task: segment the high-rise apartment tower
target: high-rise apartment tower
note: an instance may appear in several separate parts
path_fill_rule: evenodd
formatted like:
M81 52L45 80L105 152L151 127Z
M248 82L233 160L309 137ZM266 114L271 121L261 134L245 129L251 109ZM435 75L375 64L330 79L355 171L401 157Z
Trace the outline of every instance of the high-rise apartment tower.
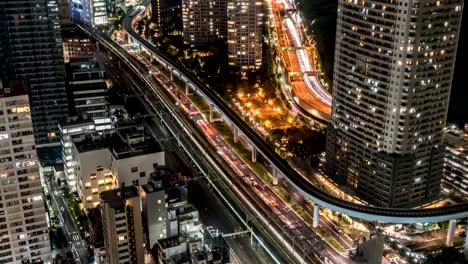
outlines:
M3 82L0 80L0 127L0 233L0 263L52 263L52 258L49 237L49 229L44 199L42 191L38 160L35 148L33 128L31 117L31 111L24 81L7 81Z
M354 0L339 0L338 9L333 87L332 119L327 141L328 171L331 177L353 188L357 194L372 204L387 207L406 207L426 202L438 197L443 167L443 153L442 138L447 112L463 6L463 0L372 0L368 1Z
M263 2L259 0L229 0L228 5L228 56L230 65L239 67L244 70L252 70L259 69L262 63L262 37L264 20L263 7Z

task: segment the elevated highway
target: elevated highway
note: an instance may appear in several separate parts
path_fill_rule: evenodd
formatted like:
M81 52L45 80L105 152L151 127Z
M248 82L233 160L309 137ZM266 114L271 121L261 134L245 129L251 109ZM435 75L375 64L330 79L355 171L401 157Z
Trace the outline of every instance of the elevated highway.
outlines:
M129 15L123 20L123 28L128 33L132 40L140 45L142 49L148 52L152 58L169 70L171 75L176 75L185 83L188 89L192 89L206 100L233 128L235 137L242 136L253 148L253 156L259 154L270 163L273 169L272 177L283 178L295 187L304 197L309 199L315 203L318 212L318 207L323 207L357 218L372 222L393 223L421 223L438 222L464 218L468 218L468 203L457 204L439 208L422 209L388 208L368 206L354 203L342 200L323 191L313 185L296 172L285 160L278 155L270 145L266 142L240 117L219 97L193 74L178 62L174 60L153 46L135 32L132 25L134 18L144 12L144 7L138 7Z

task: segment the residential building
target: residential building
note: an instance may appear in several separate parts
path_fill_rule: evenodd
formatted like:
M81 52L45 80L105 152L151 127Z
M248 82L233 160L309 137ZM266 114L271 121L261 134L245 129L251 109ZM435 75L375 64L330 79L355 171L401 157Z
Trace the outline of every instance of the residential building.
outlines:
M105 257L108 264L119 264L128 263L141 264L145 263L144 256L144 250L143 231L141 215L141 205L140 198L137 187L132 186L128 186L117 189L103 192L100 194L101 212L103 225L104 247L106 253Z
M34 134L28 95L26 91L26 85L24 81L4 81L0 80L0 132L0 238L0 247L1 251L0 258L0 263L51 263L52 259L49 237L48 218L42 191L38 160L35 148Z
M64 168L64 173L65 179L72 192L73 191L76 191L76 175L75 168L76 164L73 160L72 151L73 137L77 138L84 135L93 134L100 131L104 131L104 133L109 133L113 126L114 125L108 124L111 122L109 117L105 120L100 119L94 120L90 118L86 114L84 115L76 116L67 118L66 121L59 124L60 137L62 146L62 157Z
M182 0L182 12L183 34L184 40L192 46L209 44L216 40L222 40L226 39L227 29L227 0L203 1Z
M262 63L262 38L264 23L263 2L258 0L229 0L227 12L228 20L228 34L227 38L228 42L228 57L230 65L239 67L243 70L256 70L260 68Z
M36 146L40 160L49 164L61 159L60 142L58 136L58 122L68 115L67 92L64 79L64 65L57 0L32 0L26 1L17 0L13 1L0 1L0 78L11 80L24 80L28 86L27 90L29 94Z
M142 186L140 191L142 199L143 217L144 226L146 227L147 241L147 245L150 247L156 243L158 239L166 238L167 231L166 227L167 209L168 205L166 202L166 195L165 190L162 185L162 181L160 180L158 181L152 181Z
M386 207L409 207L429 202L439 196L443 167L444 149L442 143L457 47L463 6L463 0L445 1L430 0L425 2L404 0L400 1L357 1L339 0L338 9L333 84L333 97L332 114L327 141L327 165L329 177L352 188L356 194L371 204Z
M463 131L455 126L450 126L445 130L444 137L445 148L444 171L442 182L443 191L447 193L452 197L456 197L464 201L468 200L468 130Z
M198 216L198 211L190 204L188 204L188 194L186 186L164 186L161 178L157 178L153 175L152 179L146 184L141 186L141 192L143 212L143 221L147 228L146 232L147 236L147 245L151 248L157 241L157 240L182 234L186 235L191 233L198 232L201 227Z
M155 22L157 26L163 34L172 35L181 35L183 31L182 14L182 0L151 0L152 11L151 13L153 22Z
M99 194L104 191L113 189L119 186L137 186L147 184L151 174L157 167L165 165L165 156L164 152L154 139L145 133L143 128L129 127L121 127L107 133L101 133L85 134L72 137L72 161L75 167L75 177L77 185L77 191L81 199L86 210L96 207L99 203Z
M76 26L66 26L68 27L63 27L61 32L62 38L64 59L65 63L69 63L73 59L86 59L93 58L96 50L97 46L94 40L89 37L89 36Z
M107 83L105 79L105 72L95 60L94 58L89 58L85 59L72 59L68 65L67 63L67 74L69 75L71 91L72 91L74 114L86 114L94 119L108 119L109 114L107 102L106 100L108 89Z

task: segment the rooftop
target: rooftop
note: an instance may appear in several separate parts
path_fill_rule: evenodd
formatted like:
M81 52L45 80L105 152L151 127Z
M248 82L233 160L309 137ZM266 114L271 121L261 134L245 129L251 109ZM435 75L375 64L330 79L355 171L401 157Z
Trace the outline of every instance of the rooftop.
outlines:
M27 87L24 81L16 80L8 80L2 81L0 78L0 98L14 97L15 96L27 95Z
M468 131L460 129L455 126L451 126L445 130L444 136L444 140L445 144L449 147L457 150L461 152L461 153L468 154Z
M110 207L116 209L120 209L124 207L125 203L126 200L132 198L137 197L139 196L138 189L134 186L127 186L129 187L125 187L113 190L105 191L100 193L100 198L103 203L106 203L110 205Z
M157 242L163 250L164 249L174 247L179 245L187 241L187 237L183 236L173 236L175 237L171 237L158 240L158 242Z
M129 126L117 128L109 133L103 134L97 132L80 137L74 137L73 141L77 149L80 153L92 151L104 148L109 148L115 159L121 159L155 153L164 151L157 141L145 131L144 127L138 127L134 126Z

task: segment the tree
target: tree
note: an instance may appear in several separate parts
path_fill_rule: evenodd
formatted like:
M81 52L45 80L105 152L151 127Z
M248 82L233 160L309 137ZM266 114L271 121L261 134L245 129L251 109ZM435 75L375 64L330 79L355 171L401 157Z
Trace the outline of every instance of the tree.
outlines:
M443 249L441 254L436 256L429 255L426 261L425 260L425 264L462 264L467 263L467 258L466 260L465 255L453 247L447 247Z

